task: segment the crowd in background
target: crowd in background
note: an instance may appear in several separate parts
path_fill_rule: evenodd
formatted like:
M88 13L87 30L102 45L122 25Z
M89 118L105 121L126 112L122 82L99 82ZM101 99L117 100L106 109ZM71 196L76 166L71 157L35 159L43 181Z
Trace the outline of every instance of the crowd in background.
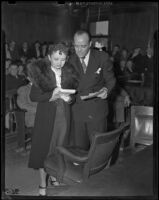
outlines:
M112 94L112 99L114 99L114 110L117 111L114 119L118 122L122 122L124 117L124 110L125 106L129 106L131 101L131 104L142 105L147 105L152 106L153 104L153 47L148 46L145 53L140 47L135 48L131 51L125 48L121 48L118 44L113 47L111 52L108 51L106 47L102 44L102 40L98 40L91 46L101 51L105 51L109 56L114 66L114 72L118 81L120 87L114 92L114 97ZM8 43L6 42L5 50L6 56L5 68L6 74L6 91L12 90L14 89L18 91L23 91L22 89L19 90L19 88L31 84L27 76L26 67L27 63L34 61L34 60L47 57L48 50L53 43L51 42L46 42L40 43L39 41L35 41L32 45L27 42L23 42L19 47L14 40ZM29 90L28 90L27 101L30 102L25 104L29 105L29 109L24 103L18 103L20 107L30 111L30 104L32 108L29 98ZM74 48L72 42L67 43L70 49L69 54L74 53ZM18 92L19 98L24 101L26 100L20 96L25 94ZM129 80L134 80L137 81L133 83ZM32 122L25 122L28 124L32 124ZM33 110L35 111L35 105L34 103ZM6 111L10 107L6 106ZM36 113L31 111L34 115ZM9 103L5 104L9 106ZM123 109L118 109L121 107ZM121 115L118 117L116 116Z
M101 51L106 51L109 55L111 60L112 60L114 67L114 72L118 81L119 85L122 86L129 95L131 99L131 103L137 105L153 106L153 76L154 60L154 56L153 47L149 45L148 46L144 52L141 47L137 47L133 49L130 51L126 48L121 48L118 44L114 46L111 52L107 51L107 50L102 43L102 40L98 40L95 44L95 48L97 48Z

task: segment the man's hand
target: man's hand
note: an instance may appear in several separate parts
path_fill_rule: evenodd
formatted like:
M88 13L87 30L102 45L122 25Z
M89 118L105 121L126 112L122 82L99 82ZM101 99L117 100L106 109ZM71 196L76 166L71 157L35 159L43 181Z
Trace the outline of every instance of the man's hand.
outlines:
M129 96L126 96L124 100L124 103L125 107L129 107L129 106L131 102Z
M102 92L98 95L96 96L99 97L102 99L106 99L108 94L108 89L105 87L104 87L98 92Z

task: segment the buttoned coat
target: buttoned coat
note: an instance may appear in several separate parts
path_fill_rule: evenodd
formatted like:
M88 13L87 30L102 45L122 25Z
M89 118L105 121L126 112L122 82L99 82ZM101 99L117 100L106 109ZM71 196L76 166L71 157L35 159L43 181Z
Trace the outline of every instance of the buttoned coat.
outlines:
M69 61L74 67L79 74L79 85L77 91L78 91L77 95L76 102L73 106L73 111L75 119L76 120L85 119L86 121L93 118L94 119L99 119L104 117L108 115L108 107L107 100L116 83L116 80L114 75L112 62L111 62L107 53L98 51L93 49L91 49L87 69L85 74L84 74L80 60L76 55L71 56ZM81 100L80 96L84 95L88 95L89 93L99 91L102 87L106 87L108 90L108 95L107 99L95 98L90 99L85 101Z

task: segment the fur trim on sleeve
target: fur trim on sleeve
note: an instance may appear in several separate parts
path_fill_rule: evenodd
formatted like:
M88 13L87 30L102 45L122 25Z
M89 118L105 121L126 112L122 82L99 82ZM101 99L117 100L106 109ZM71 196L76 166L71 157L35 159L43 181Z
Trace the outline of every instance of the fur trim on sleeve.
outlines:
M77 89L79 82L79 75L73 66L74 65L68 64L70 63L65 63L65 64L62 69L61 82L61 87L64 89Z
M45 59L39 59L41 60L37 60L27 65L28 73L29 76L33 83L38 87L44 92L48 92L53 90L56 86L56 80L55 75L51 69L51 65L49 60Z

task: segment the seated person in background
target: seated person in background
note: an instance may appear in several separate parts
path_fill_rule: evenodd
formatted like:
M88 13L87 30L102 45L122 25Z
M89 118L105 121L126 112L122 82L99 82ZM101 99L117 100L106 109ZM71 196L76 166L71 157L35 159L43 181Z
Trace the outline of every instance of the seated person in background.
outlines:
M106 48L103 41L99 39L99 41L98 39L95 43L95 47L94 48L100 51L105 51L106 53Z
M22 60L25 59L25 60L30 58L31 56L31 54L28 43L27 42L23 42L23 43L19 51L19 55Z
M139 48L135 48L130 58L130 59L133 63L133 67L132 70L134 78L132 78L138 80L142 79L143 74L144 72L143 57L142 53L141 52L141 48L137 47Z
M18 76L20 76L27 80L28 80L28 79L26 75L26 71L25 73L26 69L26 66L21 62L23 61L18 61Z
M144 72L144 86L148 86L152 87L153 83L153 70L154 66L153 68L154 63L153 50L153 48L149 46L148 46L146 50L146 55L143 56L143 60Z
M22 85L19 89L18 87L17 94L17 104L19 107L20 108L26 110L25 115L25 123L26 127L33 127L34 125L35 116L36 112L37 103L36 102L32 102L30 99L30 92L32 84L32 83L29 78L30 77L27 77L29 81L29 83L27 85L23 86Z
M48 49L47 43L45 41L41 46L41 57L43 58L47 57Z
M112 60L114 68L114 72L116 76L118 76L118 72L120 68L120 60L121 56L120 51L120 46L119 45L115 45L113 48L110 59Z
M17 50L17 45L15 41L10 41L8 48L10 54L11 60L15 61L16 60L20 58L19 55L18 48Z
M6 59L10 59L11 61L11 55L9 49L9 45L7 41L5 44L5 53Z
M22 76L19 76L18 73L18 66L17 62L13 61L15 62L11 62L8 69L8 74L6 76L6 88L7 92L9 90L16 89L23 85L27 84L27 80Z
M123 76L128 74L128 69L126 68L126 64L128 60L128 50L124 48L121 50L120 65L120 67L118 73L118 75L123 75Z
M115 64L117 61L117 64L120 60L121 55L120 52L120 47L117 43L113 48L112 52L111 53L111 59Z
M128 93L121 87L119 86L121 85L116 85L116 87L112 94L110 98L110 103L112 104L114 113L113 114L113 121L116 128L120 126L123 122L125 122L126 118L125 120L125 108L130 106L131 101Z
M18 75L18 66L17 62L13 61L12 61L9 66L8 70L8 74L6 76L6 96L5 103L6 109L5 107L6 115L6 128L10 129L9 124L9 110L13 108L10 107L10 105L12 105L14 109L16 106L15 101L16 103L16 93L18 88L23 85L26 85L28 81L23 77ZM13 98L14 100L12 103Z
M109 126L109 130L114 130L115 128L119 128L124 122L129 121L129 114L126 109L126 108L130 106L131 101L129 96L127 92L117 83L116 86L109 99L109 110L111 110L111 112L109 112L109 121L108 123L110 127ZM121 136L123 137L120 137L120 140L118 144L114 150L113 156L111 161L111 165L115 162L118 157L119 151L119 147L122 150L128 137L127 133Z
M37 59L42 57L41 52L41 45L39 41L36 41L33 45L31 51L31 57L33 57Z
M130 73L134 72L133 71L133 62L130 60L129 59L126 63L126 65L125 65L127 69L129 72Z
M127 92L122 88L121 89L119 95L118 94L114 103L114 109L115 113L114 117L114 121L116 125L116 127L117 127L124 122L125 122L126 118L125 120L125 108L130 106L130 98Z
M9 67L11 62L11 59L7 58L5 61L5 74L6 76L9 72L7 71L9 71Z

